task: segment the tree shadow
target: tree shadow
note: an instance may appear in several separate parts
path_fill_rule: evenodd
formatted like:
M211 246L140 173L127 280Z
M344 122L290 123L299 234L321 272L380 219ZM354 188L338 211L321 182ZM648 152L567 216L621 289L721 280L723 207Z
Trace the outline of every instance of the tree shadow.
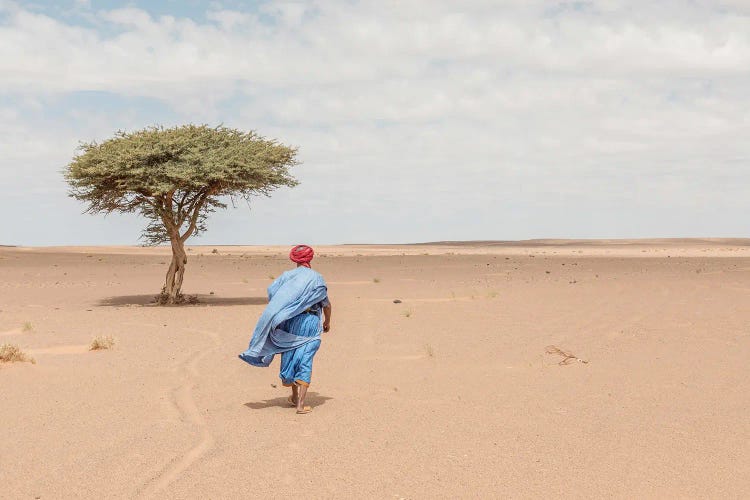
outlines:
M243 405L254 410L258 410L275 407L291 408L291 407L288 401L288 396L281 397L255 402L248 402ZM314 407L321 406L327 401L333 399L333 398L321 395L316 392L308 392L305 400L305 404Z
M213 306L235 306L258 305L266 305L268 302L267 297L221 297L213 295L208 295L200 294L195 296L197 297L197 303L187 303L174 306L163 306L166 307L190 307ZM129 295L108 297L100 300L96 305L100 307L139 306L158 306L155 293L146 295Z

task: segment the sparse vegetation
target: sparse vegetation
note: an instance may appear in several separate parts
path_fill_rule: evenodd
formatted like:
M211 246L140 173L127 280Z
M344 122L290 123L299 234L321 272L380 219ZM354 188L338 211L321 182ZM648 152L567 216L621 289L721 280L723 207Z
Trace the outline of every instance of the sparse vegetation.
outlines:
M579 363L588 364L588 361L579 358L575 355L569 352L567 352L554 345L549 345L551 346L547 346L545 350L547 354L560 355L563 359L557 365L568 365L574 361L578 361Z
M21 362L29 362L36 365L35 359L25 353L15 344L2 344L0 347L0 362L6 363Z
M195 304L199 303L198 295L187 295L181 294L174 300L176 301L170 302L169 295L162 292L159 295L155 296L155 303L162 305L168 305L191 304Z
M373 283L379 283L381 282L380 278L376 278L378 277L374 278L373 279Z
M33 326L31 322L25 322L22 326L22 331L25 332L29 332L33 330Z
M435 355L433 347L429 344L425 344L424 349L425 347L425 351L428 357L433 358L435 357Z
M404 317L409 318L411 315L412 314L410 310L407 310L402 313L402 314Z
M115 342L114 338L111 336L101 336L101 335L94 338L91 342L89 349L90 351L111 349L114 346Z

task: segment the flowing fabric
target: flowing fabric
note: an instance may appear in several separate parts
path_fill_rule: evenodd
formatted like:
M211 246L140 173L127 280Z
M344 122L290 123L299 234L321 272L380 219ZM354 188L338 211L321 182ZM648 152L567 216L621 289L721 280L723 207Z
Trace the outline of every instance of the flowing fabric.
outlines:
M239 355L241 359L254 366L265 367L269 366L276 354L295 349L300 346L320 339L320 334L312 337L297 335L279 327L285 322L326 299L327 295L327 289L325 281L321 275L312 269L302 266L284 273L269 286L268 291L269 302L257 323L247 350Z
M284 323L283 329L300 336L316 339L311 341L292 350L286 351L281 354L280 375L283 384L288 386L294 383L305 385L309 385L311 381L313 359L321 344L320 338L322 327L321 319L319 314L302 313Z

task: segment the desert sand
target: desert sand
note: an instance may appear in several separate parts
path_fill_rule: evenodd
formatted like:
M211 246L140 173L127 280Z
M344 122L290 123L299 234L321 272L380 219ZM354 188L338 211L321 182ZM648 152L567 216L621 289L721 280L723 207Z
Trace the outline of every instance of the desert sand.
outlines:
M287 390L280 386L277 359L269 369L252 368L238 359L265 304L265 288L290 265L281 247L190 247L184 292L200 295L201 305L160 308L149 303L160 288L170 254L163 248L0 248L0 343L16 343L37 362L0 364L0 498L499 498L503 497L750 498L750 240L701 240L499 242L318 247L314 267L325 275L334 309L332 327L315 359L308 415L298 415L286 405ZM88 351L89 342L97 335L112 335L117 342L111 350ZM546 351L552 345L576 357L568 358Z

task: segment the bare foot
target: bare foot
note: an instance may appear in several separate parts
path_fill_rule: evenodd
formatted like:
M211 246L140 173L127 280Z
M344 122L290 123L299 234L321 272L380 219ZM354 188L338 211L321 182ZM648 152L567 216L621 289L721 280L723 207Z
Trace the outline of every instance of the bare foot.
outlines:
M299 398L299 389L297 385L293 384L291 388L292 390L292 395L288 397L288 401L291 406L298 406Z
M308 387L306 385L296 384L295 385L297 388L296 396L297 395L296 401L297 413L300 414L308 413L313 410L309 407L304 405L307 391Z

